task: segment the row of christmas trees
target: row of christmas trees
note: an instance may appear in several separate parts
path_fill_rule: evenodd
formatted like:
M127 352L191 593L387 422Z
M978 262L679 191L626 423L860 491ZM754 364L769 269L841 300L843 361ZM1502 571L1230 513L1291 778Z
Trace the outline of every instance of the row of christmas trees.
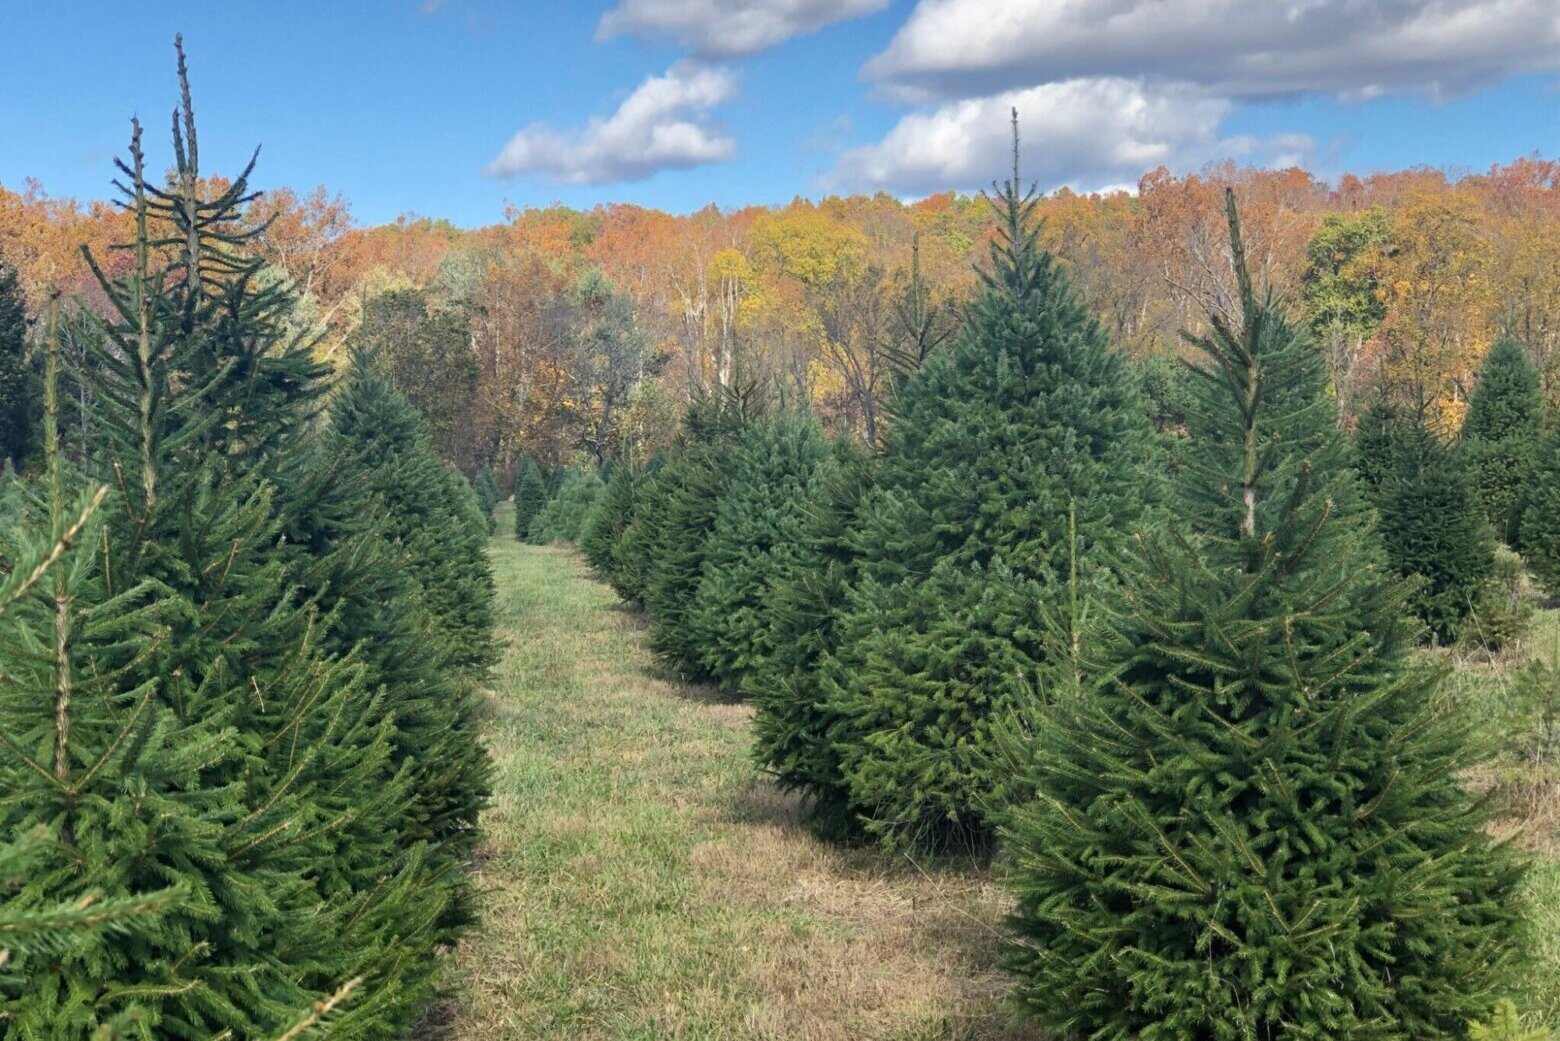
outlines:
M110 316L50 314L39 474L5 481L0 530L0 1034L10 1037L297 1037L329 1014L331 1037L402 1037L421 1013L437 979L435 956L470 918L465 877L490 768L477 736L477 685L495 657L485 525L469 485L435 457L415 413L365 360L336 388L305 342L288 332L292 298L247 254L239 217L250 197L248 169L230 183L204 180L181 50L182 101L173 121L174 169L165 182L147 177L137 124L120 185L137 230L121 264L92 256ZM62 364L62 336L81 349Z
M1157 439L1127 369L1036 237L1033 194L1021 194L1016 173L997 201L1003 226L962 333L898 389L893 425L879 453L828 441L807 415L759 410L741 393L696 404L674 452L642 469L618 466L582 537L582 549L622 594L650 616L652 644L670 666L754 701L757 760L785 787L805 793L821 828L919 848L1001 847L1015 898L1009 959L1029 1015L1059 1036L1103 1039L1458 1038L1516 982L1519 863L1485 836L1483 813L1460 779L1469 755L1461 726L1438 696L1438 675L1411 652L1418 631L1405 600L1417 587L1395 573L1333 406L1320 353L1248 279L1232 195L1229 214L1237 299L1193 345L1200 359L1184 381L1184 437Z

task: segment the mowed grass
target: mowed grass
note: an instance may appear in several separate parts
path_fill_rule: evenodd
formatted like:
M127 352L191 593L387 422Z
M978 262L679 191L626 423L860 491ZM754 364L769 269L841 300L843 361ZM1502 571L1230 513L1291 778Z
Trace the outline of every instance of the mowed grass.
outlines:
M801 826L797 805L759 775L749 758L749 709L658 678L638 621L569 549L520 546L501 516L492 549L499 590L498 618L508 648L496 677L488 739L496 764L495 791L477 872L483 923L456 953L445 1034L458 1039L580 1038L973 1039L1026 1037L1005 1011L1006 980L997 969L1004 899L993 877L961 865L935 867L822 845Z

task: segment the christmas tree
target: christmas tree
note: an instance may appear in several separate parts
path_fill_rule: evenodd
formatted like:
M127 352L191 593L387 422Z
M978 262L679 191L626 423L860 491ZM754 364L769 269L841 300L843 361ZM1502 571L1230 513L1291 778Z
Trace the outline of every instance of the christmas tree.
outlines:
M880 835L930 842L983 843L990 837L988 815L998 781L985 757L993 726L1030 693L1048 653L1041 610L1067 574L1073 550L1068 518L1076 511L1080 566L1086 584L1108 583L1111 557L1128 529L1142 516L1150 485L1143 476L1152 434L1128 367L1110 348L1059 265L1039 244L1035 192L1023 193L1019 182L1015 173L994 201L999 220L990 263L961 333L904 385L894 404L896 420L886 439L876 486L855 525L856 578L834 671L843 682L828 696L841 719L839 751L851 789Z
M1485 518L1498 538L1510 545L1517 546L1524 488L1528 483L1542 437L1543 404L1538 373L1520 344L1507 338L1493 347L1481 368L1462 432L1462 447Z
M515 507L515 537L521 542L527 541L533 520L545 507L548 497L548 478L540 464L534 457L527 456L522 463L516 482L514 495Z
M181 105L174 118L174 172L161 188L147 179L137 126L122 174L134 235L124 277L109 279L89 254L109 310L75 378L85 390L80 460L62 459L52 399L46 424L48 467L5 550L8 562L28 559L29 545L63 549L0 630L0 784L7 793L0 820L7 836L44 832L19 898L40 906L121 905L178 892L157 914L106 932L93 944L34 949L16 969L25 986L0 990L7 1025L24 1036L80 1036L138 1014L145 1036L264 1036L305 1020L316 1001L329 1004L342 1034L385 1038L404 1032L421 1011L435 980L433 952L457 889L455 873L417 834L411 769L395 755L398 722L388 692L368 687L364 660L332 648L341 619L302 587L303 563L285 537L289 477L299 469L327 382L308 345L285 331L292 303L285 290L256 277L261 265L245 249L249 170L226 182L201 177L193 113L180 53ZM345 1006L332 1001L351 980L359 984Z
M27 346L27 319L21 286L15 269L0 258L0 470L8 461L19 469L37 450L39 417L38 412L39 390L36 369L29 357Z
M1390 577L1328 396L1321 353L1252 289L1231 193L1229 215L1240 315L1212 314L1188 415L1189 435L1173 527L1142 536L1125 576L1126 607L1110 627L1119 635L1096 649L1095 681L1052 705L1027 762L1038 796L1013 810L1004 823L1017 902L1011 962L1028 1015L1057 1035L1100 1039L1459 1038L1469 1018L1486 1013L1507 983L1517 940L1517 864L1484 831L1484 817L1461 779L1470 760L1462 730L1435 702L1435 675L1413 659L1397 579Z
M1421 424L1404 417L1390 437L1397 450L1395 469L1387 476L1377 495L1380 530L1389 562L1402 576L1414 578L1418 585L1407 601L1409 609L1424 622L1433 637L1445 643L1456 639L1478 609L1495 570L1495 543L1464 458Z
M599 574L610 579L613 569L613 556L626 528L633 518L635 507L635 500L643 475L629 459L609 464L607 481L600 500L584 524L580 539L580 547L587 560Z
M544 545L556 542L573 542L578 540L586 520L605 490L605 484L593 468L580 469L570 468L562 472L557 490L532 520L528 540L534 544Z
M756 761L784 789L804 793L814 825L828 837L849 837L859 831L858 814L846 782L833 735L840 721L825 692L839 687L840 624L852 585L856 555L850 536L852 524L872 486L873 460L855 442L842 438L819 467L799 513L788 518L782 537L791 547L777 558L766 605L771 655L756 664L743 684L754 704L754 753Z
M482 466L472 484L473 490L477 498L477 503L487 523L490 535L494 529L494 510L501 498L496 481L490 467Z
M1544 438L1536 457L1521 523L1521 541L1533 573L1553 596L1560 591L1560 430Z
M811 416L785 411L750 425L734 448L726 485L705 550L701 576L688 622L702 651L702 667L717 684L730 691L741 691L744 677L766 665L774 655L767 603L774 580L794 566L802 510L814 493L813 485L830 449L821 429Z

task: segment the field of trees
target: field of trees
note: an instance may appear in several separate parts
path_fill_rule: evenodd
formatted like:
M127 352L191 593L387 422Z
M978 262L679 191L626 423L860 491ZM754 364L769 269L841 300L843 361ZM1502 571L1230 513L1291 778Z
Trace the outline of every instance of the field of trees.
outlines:
M625 207L517 212L503 227L463 231L422 218L358 229L338 198L253 189L252 171L203 172L183 49L168 157L134 124L113 207L0 191L0 1037L881 1037L1157 1039L1539 1039L1560 1028L1560 612L1560 281L1560 167L1533 159L1455 181L1425 170L1323 186L1301 171L1148 175L1135 196L1036 195L1015 167L988 197L854 198L678 217Z

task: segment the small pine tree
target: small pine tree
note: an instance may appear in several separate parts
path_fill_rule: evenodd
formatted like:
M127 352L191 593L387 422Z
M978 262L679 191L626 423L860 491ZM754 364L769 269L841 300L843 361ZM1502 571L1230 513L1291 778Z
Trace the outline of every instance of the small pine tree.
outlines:
M651 619L650 646L672 670L692 680L708 680L700 634L692 621L708 543L730 476L736 442L754 418L748 399L734 392L724 392L690 406L676 453L659 470L641 511L648 521L643 545L636 551L644 553L643 605Z
M1173 529L1146 534L1126 569L1126 607L1108 628L1118 634L1096 649L1092 683L1052 705L1028 763L1038 796L1014 810L1004 824L1017 900L1010 960L1024 1009L1050 1033L1107 1041L1152 1038L1416 1039L1453 1037L1505 989L1516 960L1519 866L1484 830L1485 818L1462 780L1470 762L1465 732L1435 703L1435 677L1411 656L1411 629L1399 623L1400 583L1390 575L1336 423L1319 351L1251 288L1230 193L1228 206L1241 316L1213 315L1195 395Z
M832 734L841 722L825 693L840 686L838 653L843 637L841 623L853 583L856 554L850 530L871 488L874 470L871 457L853 441L843 438L819 467L800 512L789 517L779 538L792 547L777 559L765 611L770 632L764 637L773 654L757 663L743 684L755 707L753 728L755 760L784 789L805 794L814 825L828 837L852 837L861 827Z
M606 576L614 589L628 604L643 606L653 544L659 533L659 506L665 487L660 476L666 462L663 457L653 458L634 485L630 508L622 529L613 546Z
M545 508L548 498L548 479L540 463L533 457L527 457L522 463L516 482L514 495L515 507L515 537L523 542L528 540L533 520Z
M810 415L784 412L751 424L734 448L726 485L704 553L702 572L688 621L695 643L702 648L702 666L713 681L728 691L740 692L745 677L766 665L775 653L767 608L772 584L789 566L797 551L798 521L829 450L822 429Z
M1521 543L1533 572L1551 596L1560 595L1560 429L1544 439L1537 454L1521 522Z
M501 498L496 481L490 467L484 465L478 472L472 486L477 499L478 506L486 521L490 535L495 528L494 511Z
M1357 418L1353 443L1354 463L1370 499L1379 509L1388 481L1397 471L1401 454L1401 441L1407 422L1401 409L1383 394L1377 394Z
M558 542L575 542L579 539L586 520L605 490L605 485L594 469L571 469L564 471L556 492L532 521L528 541L534 544L542 545Z
M385 538L398 548L449 653L451 663L476 680L498 657L492 634L494 581L486 555L487 528L472 490L462 476L437 458L418 411L395 389L372 357L359 353L330 407L330 437L337 455L356 461L360 491L377 504Z
M20 469L37 450L39 388L35 367L29 357L27 347L27 318L21 286L15 269L0 258L0 469L8 462Z
M581 551L597 573L611 579L614 553L633 517L636 494L643 476L630 460L609 464L606 485L600 500L583 525L580 541Z
M1462 456L1418 423L1406 420L1393 436L1397 446L1399 460L1378 494L1379 527L1389 560L1401 575L1416 579L1419 585L1407 604L1438 641L1449 642L1458 638L1483 599L1495 571L1495 545Z
M1462 432L1462 446L1484 516L1497 537L1509 545L1517 546L1524 488L1528 483L1542 437L1543 407L1539 375L1521 344L1509 339L1500 341L1488 355L1480 371Z
M1076 509L1085 583L1109 583L1110 560L1153 492L1145 473L1152 434L1131 373L1074 291L1063 269L1040 245L1035 192L1023 193L1016 171L994 202L1000 220L989 266L961 333L904 385L895 403L896 421L886 438L876 488L857 519L854 535L859 561L835 670L842 684L828 695L843 722L835 734L853 795L882 839L984 844L990 837L989 816L1000 780L985 757L994 726L1025 697L1048 654L1041 610L1068 572L1070 512Z

